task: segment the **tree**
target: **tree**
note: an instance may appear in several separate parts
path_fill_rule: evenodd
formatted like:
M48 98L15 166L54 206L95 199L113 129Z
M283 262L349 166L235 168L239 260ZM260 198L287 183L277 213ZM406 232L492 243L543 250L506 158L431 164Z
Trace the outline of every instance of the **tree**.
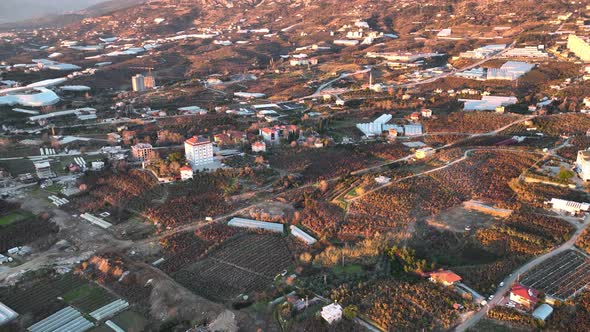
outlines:
M343 309L343 315L347 320L351 320L355 319L358 315L359 314L359 310L357 306L355 305L349 305Z
M562 182L569 182L570 179L575 175L573 171L569 170L562 166L560 169L560 170L557 175L558 179Z

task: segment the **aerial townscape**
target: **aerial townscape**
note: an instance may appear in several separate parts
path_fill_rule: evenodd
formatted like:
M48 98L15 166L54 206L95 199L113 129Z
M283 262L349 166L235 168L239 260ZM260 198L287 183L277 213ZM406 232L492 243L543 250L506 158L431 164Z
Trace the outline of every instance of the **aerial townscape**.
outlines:
M0 4L0 331L57 332L221 331L272 332L309 331L590 331L590 1L581 0L4 0Z

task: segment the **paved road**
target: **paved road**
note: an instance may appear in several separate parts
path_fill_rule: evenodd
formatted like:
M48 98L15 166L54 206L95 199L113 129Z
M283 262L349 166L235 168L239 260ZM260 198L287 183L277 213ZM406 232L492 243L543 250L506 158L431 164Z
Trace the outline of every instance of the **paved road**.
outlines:
M573 248L576 242L583 232L590 224L590 215L585 220L583 224L568 241L553 250L530 261L516 270L504 280L504 286L499 288L495 294L493 299L483 308L476 313L471 317L456 327L454 331L459 332L465 331L473 326L484 317L486 313L499 303L504 294L508 292L512 285L520 275L524 274L531 269L549 259L550 259L563 252Z

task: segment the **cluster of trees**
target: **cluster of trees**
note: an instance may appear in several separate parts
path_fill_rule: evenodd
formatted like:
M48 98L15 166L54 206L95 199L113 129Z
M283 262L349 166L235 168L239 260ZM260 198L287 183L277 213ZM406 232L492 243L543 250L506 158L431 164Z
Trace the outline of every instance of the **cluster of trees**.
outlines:
M378 257L384 250L386 244L384 236L375 236L377 237L365 239L352 246L347 245L342 247L329 246L322 252L315 256L313 261L314 265L325 267L332 267L344 263L360 262L364 264L374 263Z
M590 232L589 232L586 230L584 230L582 234L576 242L576 244L575 245L586 252L590 254Z
M464 283L477 290L483 292L492 293L496 291L496 287L502 280L505 276L509 274L524 263L526 259L522 257L510 257L490 263L456 267L452 267L455 272L462 276Z
M304 204L303 210L296 212L294 219L294 223L300 223L320 237L323 238L332 238L336 236L341 223L344 218L344 211L338 206L325 202L309 198L304 200L303 204Z
M385 188L366 195L352 203L350 207L350 212L356 214L379 217L392 221L390 226L395 226L397 222L405 223L412 222L424 217L426 217L436 214L445 209L458 204L462 201L458 195L450 189L452 186L445 187L438 181L429 176L422 176L399 182Z
M570 332L579 331L586 331L590 330L590 292L586 290L580 293L574 300L573 303L569 302L565 303L556 303L553 313L546 322L546 327L553 330Z
M0 234L0 252L5 252L9 249L17 246L21 246L44 238L59 231L59 227L54 223L39 216L34 216L28 219L2 226Z
M472 306L469 301L462 298L450 288L446 287L423 280L418 282L403 282L387 279L374 282L362 283L352 286L345 284L333 290L331 295L332 299L345 304L359 304L359 311L375 322L384 330L436 330L449 328L455 321L458 316L453 304L458 303L468 307Z
M427 132L443 132L466 133L480 133L489 132L503 127L518 119L518 117L513 115L488 112L454 112L448 115L442 115L435 119L430 120L423 123Z
M226 211L231 205L226 198L226 194L233 191L237 182L236 178L232 177L226 177L223 172L216 172L214 173L197 173L192 180L174 184L169 191L169 196L165 203L160 206L154 207L148 207L145 212L152 221L166 227L174 227L181 224L185 224L204 219L205 217L218 215Z
M9 202L5 200L1 199L0 200L0 216L6 215L11 212L19 208L20 208L20 204L15 202Z
M154 193L160 188L157 180L151 173L140 170L132 170L115 173L105 172L83 176L79 184L86 188L85 194L77 197L73 202L80 212L93 212L106 209L118 208L123 209L132 204L136 208L141 210L150 206L151 200L158 193Z
M180 168L187 162L183 154L179 152L173 152L168 155L166 159L155 159L149 164L147 168L153 171L160 177L174 177L180 173Z
M485 199L504 204L512 200L514 194L508 184L510 180L518 176L526 169L535 163L535 155L497 150L492 151L479 151L473 152L467 160L457 163L452 166L432 174L431 176L443 183L446 188L451 188L465 198L481 199Z
M590 118L586 114L578 113L568 113L564 114L552 115L535 118L533 121L535 126L541 131L550 136L556 136L565 135L569 136L574 135L585 135L589 127L590 129Z
M403 157L408 154L407 149L402 145L398 143L392 143L390 144L368 144L360 145L359 148L364 152L378 158L389 160L395 160Z
M516 323L528 326L534 326L535 322L533 317L529 315L521 312L515 309L504 306L496 306L486 314L489 318Z
M184 136L176 132L168 130L162 130L158 132L158 136L157 143L159 145L180 144L184 142L185 138Z
M394 273L399 275L411 273L421 273L427 270L434 270L434 264L428 265L426 260L418 258L415 251L411 248L393 246L386 251L388 256L394 264L393 263Z
M269 161L272 167L286 170L292 173L298 173L302 175L305 182L312 182L321 179L329 179L335 177L344 175L350 172L364 167L367 161L367 155L356 151L354 147L348 146L338 146L321 149L310 149L298 147L291 149L287 148L270 156Z

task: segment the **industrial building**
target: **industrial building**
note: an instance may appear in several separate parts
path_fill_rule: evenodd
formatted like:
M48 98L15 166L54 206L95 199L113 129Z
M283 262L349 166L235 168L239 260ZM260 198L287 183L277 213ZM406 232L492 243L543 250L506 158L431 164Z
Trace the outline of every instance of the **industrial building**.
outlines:
M582 212L588 212L590 209L590 203L583 203L565 200L556 198L552 198L550 202L545 202L552 205L552 209L568 213L572 215L576 215Z
M149 73L146 75L138 74L132 77L132 83L133 91L137 92L141 92L146 90L148 89L152 89L156 87L155 79L153 75Z
M309 245L312 245L317 242L317 240L296 226L291 224L290 228L291 232L292 235L301 240Z
M590 62L590 41L588 38L584 38L576 35L571 34L568 36L567 47L568 49L584 62Z
M459 99L459 101L464 102L464 111L495 111L497 107L513 105L517 103L517 97L491 96L483 96L481 100L465 99Z
M284 226L283 224L267 222L260 221L242 218L234 217L229 221L228 225L234 227L238 227L256 229L261 229L280 233L284 232Z
M1 326L10 322L15 319L19 316L16 312L9 307L4 304L4 303L0 302L0 326Z
M43 332L66 331L86 331L94 327L94 324L82 316L82 314L71 306L65 308L42 320L29 327L27 330L31 332Z

